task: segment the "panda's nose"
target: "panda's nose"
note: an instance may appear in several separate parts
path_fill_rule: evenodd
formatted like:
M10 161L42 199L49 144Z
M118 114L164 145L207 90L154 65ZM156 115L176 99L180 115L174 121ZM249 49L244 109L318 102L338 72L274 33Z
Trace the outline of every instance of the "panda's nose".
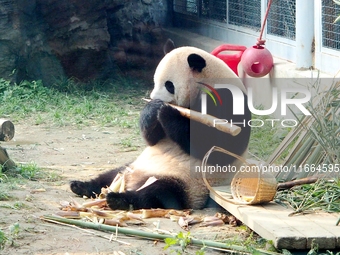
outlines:
M159 99L165 102L169 103L173 101L174 101L174 95L170 94L166 89L155 89L151 92L150 97L150 98L154 100L155 99Z

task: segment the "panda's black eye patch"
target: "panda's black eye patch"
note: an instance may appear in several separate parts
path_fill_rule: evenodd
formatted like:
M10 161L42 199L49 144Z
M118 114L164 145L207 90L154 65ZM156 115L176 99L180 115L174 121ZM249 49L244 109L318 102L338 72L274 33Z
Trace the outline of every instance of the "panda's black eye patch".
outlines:
M169 93L174 94L175 90L175 88L172 82L170 81L166 81L165 84L165 86L167 90Z

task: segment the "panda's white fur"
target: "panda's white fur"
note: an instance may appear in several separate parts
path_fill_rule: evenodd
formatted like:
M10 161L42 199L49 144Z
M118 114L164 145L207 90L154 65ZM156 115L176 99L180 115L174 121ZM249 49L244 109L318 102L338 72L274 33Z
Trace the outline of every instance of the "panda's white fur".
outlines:
M203 50L193 47L186 46L175 49L165 55L157 67L154 76L154 88L150 95L151 99L158 99L168 103L188 108L190 105L200 93L198 82L204 81L208 78L214 79L229 78L231 83L236 86L246 93L246 90L242 82L236 74L220 59ZM202 160L193 158L183 152L178 145L167 138L154 146L146 148L143 152L132 165L132 169L137 170L138 174L159 175L161 169L161 174L175 176L184 180L192 188L187 191L190 193L191 208L201 208L205 203L208 190L204 183L202 178L193 178L193 173L194 169L190 168L190 165L201 165ZM206 61L206 66L201 73L193 72L187 63L186 59L191 54L197 54L203 57ZM228 177L226 173L216 173L210 182L218 185L230 183L232 176L230 172ZM163 85L168 79L172 81L175 87L175 94L170 94ZM239 168L242 163L235 159L233 165ZM246 157L246 150L241 156ZM141 172L138 171L142 168ZM174 168L173 166L179 166Z
M116 175L120 171L125 173L126 194L114 194L110 193L107 199L110 207L114 209L127 209L127 204L132 203L135 208L141 208L159 206L164 207L191 208L195 209L204 207L208 197L208 191L200 175L196 176L192 176L192 166L197 165L201 165L202 158L195 158L186 151L179 144L166 135L155 142L148 142L149 144L136 160L125 168L121 168L108 173L88 182L73 181L71 184L72 191L79 195L91 195L92 192L97 192L101 186L109 185L113 179L112 175ZM200 49L193 47L180 47L165 55L158 65L154 75L154 88L151 94L152 99L185 107L189 107L191 103L200 95L199 85L197 82L203 81L208 78L220 79L223 78L230 79L227 83L237 85L245 94L246 91L241 81L236 75L223 61L208 53ZM188 65L188 57L194 53L205 60L205 66L198 72ZM216 183L230 182L232 176L223 173L212 180ZM140 191L136 192L144 183L150 177L155 177L160 180ZM167 81L171 81L174 88L174 93L169 92L164 85ZM150 137L159 135L156 131L149 134L144 134L142 127L142 132L146 140ZM145 115L141 114L141 118L148 118L152 115L148 111ZM232 165L239 165L239 161L234 161ZM178 203L174 200L184 200ZM152 202L159 199L159 203ZM167 195L166 192L170 193L175 195ZM246 154L246 148L242 151ZM180 136L184 134L173 134ZM150 202L147 196L151 197ZM210 149L206 147L206 152ZM175 196L185 196L182 198ZM248 141L246 137L246 146ZM218 135L226 135L222 133ZM164 184L160 181L164 180Z
M165 55L165 56L160 62L154 74L154 88L150 95L151 99L159 99L166 102L188 108L190 104L197 96L199 92L199 86L197 82L205 81L207 78L212 79L222 79L224 78L229 79L230 83L236 86L246 93L246 90L241 80L222 60L203 50L193 47L186 46L175 49ZM206 66L200 73L196 72L193 72L187 63L187 59L190 54L197 54L203 57L206 61ZM164 83L168 80L172 80L177 92L173 95L168 92L164 86Z
M187 190L189 204L187 204L187 208L194 208L192 209L202 208L206 203L208 191L204 184L202 178L193 178L193 177L190 171L190 164L201 164L201 160L191 158L188 154L184 153L182 149L174 142L171 139L167 138L162 140L154 146L148 146L130 166L128 167L134 171L125 175L126 179L126 189L131 191L139 188L140 184L139 180L141 176L154 177L165 177L163 176L175 177L183 180L189 188Z

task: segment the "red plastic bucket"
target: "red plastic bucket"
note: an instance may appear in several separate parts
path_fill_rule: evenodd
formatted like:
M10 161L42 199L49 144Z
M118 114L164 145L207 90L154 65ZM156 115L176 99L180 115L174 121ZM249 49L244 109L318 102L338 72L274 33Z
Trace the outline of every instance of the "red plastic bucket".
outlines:
M223 44L214 49L211 53L213 55L221 59L222 60L238 75L238 73L237 68L239 63L240 63L243 52L247 49L247 47L239 45L225 44ZM221 53L224 51L240 51L235 54L227 54Z

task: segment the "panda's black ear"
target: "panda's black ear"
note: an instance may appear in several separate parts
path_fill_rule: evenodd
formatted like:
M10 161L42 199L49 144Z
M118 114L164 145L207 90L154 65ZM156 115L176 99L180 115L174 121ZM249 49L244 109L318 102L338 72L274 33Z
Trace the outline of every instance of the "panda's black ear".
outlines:
M195 54L190 54L187 59L188 63L190 67L193 71L201 72L204 67L206 67L206 63L205 59L200 56L201 55Z
M171 39L167 39L166 43L164 44L163 49L164 55L165 55L170 52L174 49L175 49L175 45L173 41Z

